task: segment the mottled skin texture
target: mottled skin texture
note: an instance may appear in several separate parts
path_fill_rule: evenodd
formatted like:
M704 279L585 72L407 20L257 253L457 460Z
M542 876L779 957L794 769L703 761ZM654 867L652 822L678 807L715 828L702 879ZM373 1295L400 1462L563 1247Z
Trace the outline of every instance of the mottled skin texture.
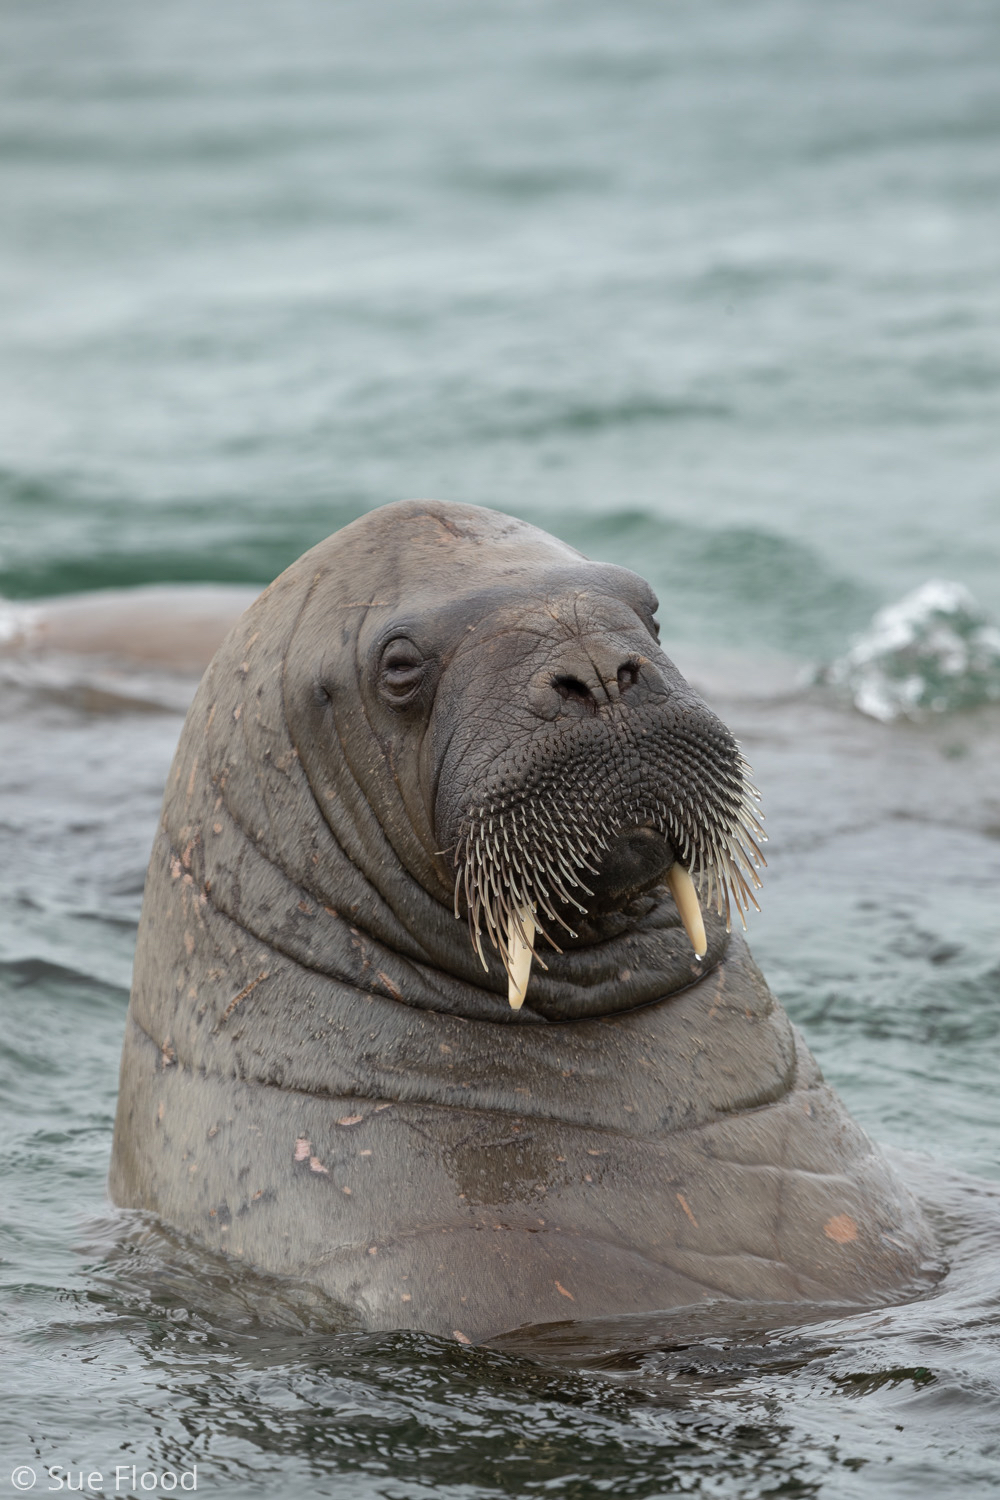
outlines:
M477 1340L528 1323L675 1307L709 1299L880 1301L913 1291L933 1250L918 1209L828 1087L739 940L708 919L709 953L699 965L660 878L675 852L648 828L622 835L606 857L576 939L533 971L523 1012L509 1010L503 966L489 947L486 974L453 907L454 853L464 805L516 762L538 775L538 757L606 758L610 781L656 782L666 798L670 775L643 748L681 734L708 743L717 724L654 642L651 594L635 574L594 563L523 523L470 507L407 503L372 513L304 556L234 626L201 684L176 755L148 877L123 1059L110 1188L118 1204L152 1210L205 1243L264 1269L319 1283L364 1327L416 1327Z

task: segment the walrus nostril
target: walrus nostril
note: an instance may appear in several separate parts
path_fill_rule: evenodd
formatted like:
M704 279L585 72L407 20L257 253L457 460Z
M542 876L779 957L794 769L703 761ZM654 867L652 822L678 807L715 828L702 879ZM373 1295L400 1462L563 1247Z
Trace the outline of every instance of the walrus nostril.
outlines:
M552 684L561 697L567 700L574 700L591 703L595 702L592 692L580 679L569 675L561 674L553 677Z
M619 667L617 674L617 680L620 693L624 693L638 681L640 668L639 663L629 660Z

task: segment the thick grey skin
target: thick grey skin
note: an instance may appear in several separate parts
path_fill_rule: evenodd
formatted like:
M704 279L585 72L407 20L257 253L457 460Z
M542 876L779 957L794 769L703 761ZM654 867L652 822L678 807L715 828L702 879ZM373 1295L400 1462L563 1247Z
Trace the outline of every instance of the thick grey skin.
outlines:
M413 1327L480 1340L524 1324L671 1308L714 1298L865 1303L897 1299L919 1289L934 1250L918 1208L829 1088L744 947L710 918L708 956L698 965L665 890L654 888L586 943L534 970L523 1012L511 1012L499 962L485 975L452 908L453 869L434 832L440 770L473 720L488 739L491 698L517 734L519 681L538 709L539 659L592 683L607 723L627 712L614 693L614 665L627 651L652 689L695 713L697 701L650 637L648 590L631 574L592 563L531 527L476 508L412 503L375 511L300 559L236 624L204 678L177 751L147 884L124 1052L110 1185L116 1203L154 1211L211 1247L323 1287L362 1327ZM400 715L378 700L371 663L401 629L434 645L424 700Z

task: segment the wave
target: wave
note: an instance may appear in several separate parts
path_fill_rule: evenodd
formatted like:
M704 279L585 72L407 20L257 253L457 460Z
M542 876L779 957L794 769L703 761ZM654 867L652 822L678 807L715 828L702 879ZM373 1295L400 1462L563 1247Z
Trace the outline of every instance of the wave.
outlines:
M915 720L1000 702L1000 630L963 584L934 578L876 613L868 629L857 639L845 655L819 670L818 680L848 693L859 711L884 722L905 718Z

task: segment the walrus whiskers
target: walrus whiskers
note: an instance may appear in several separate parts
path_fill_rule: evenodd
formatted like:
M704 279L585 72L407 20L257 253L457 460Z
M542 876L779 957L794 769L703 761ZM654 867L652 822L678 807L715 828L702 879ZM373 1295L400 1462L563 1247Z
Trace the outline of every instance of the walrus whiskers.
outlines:
M459 919L463 893L472 945L485 969L489 967L483 948L483 932L498 953L508 976L508 1000L514 1010L523 1004L534 959L547 968L537 951L536 938L543 937L556 952L562 952L546 924L559 924L573 939L577 936L558 908L573 907L585 915L588 909L579 898L594 895L583 875L600 876L600 854L611 849L611 841L629 827L653 827L672 843L677 855L665 878L693 950L700 959L708 950L701 906L714 906L729 931L734 906L745 930L745 914L751 905L760 910L753 891L762 887L758 871L766 863L757 842L767 840L755 805L761 799L749 779L750 768L740 752L724 777L712 777L711 792L697 808L690 795L669 806L656 797L633 801L616 811L600 811L583 800L576 789L553 786L532 788L528 796L479 806L469 816L455 852L454 912ZM705 759L699 747L683 746L695 763Z

